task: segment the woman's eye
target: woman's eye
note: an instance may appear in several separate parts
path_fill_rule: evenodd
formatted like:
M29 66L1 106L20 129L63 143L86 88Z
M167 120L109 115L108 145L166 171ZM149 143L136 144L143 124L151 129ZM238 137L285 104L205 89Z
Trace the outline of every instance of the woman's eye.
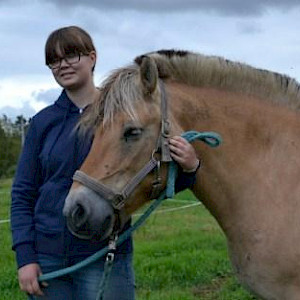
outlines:
M67 59L72 59L76 57L76 59L79 55L78 54L70 53L71 54L66 54L65 57Z
M52 64L55 64L60 63L61 58L60 60L60 58L55 58L52 62Z
M131 140L138 140L141 135L143 131L143 129L141 128L127 128L124 133L124 138L126 141Z

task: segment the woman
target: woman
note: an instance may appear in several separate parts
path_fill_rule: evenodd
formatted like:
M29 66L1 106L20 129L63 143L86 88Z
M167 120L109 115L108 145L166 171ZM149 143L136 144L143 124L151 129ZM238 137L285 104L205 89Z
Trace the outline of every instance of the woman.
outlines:
M92 141L83 141L73 132L82 111L99 96L100 92L96 87L93 80L93 74L96 62L97 54L91 38L87 32L77 26L71 26L58 29L50 34L46 43L45 50L46 65L50 68L56 81L63 89L61 94L55 103L44 109L32 118L12 188L12 195L11 218L13 242L13 250L15 250L18 267L18 277L21 290L40 299L62 300L75 299L95 300L103 270L104 258L81 270L39 285L38 280L39 275L70 266L82 260L107 245L107 242L89 241L79 239L71 235L67 228L62 212L65 198L72 183L72 176L83 162L89 151ZM117 248L115 261L107 290L105 292L105 300L134 300L134 275L132 269L132 239L130 238ZM183 189L192 184L195 178L195 171L199 163L192 146L180 137L175 137L169 141L173 157L188 173L182 173L179 177L178 189Z

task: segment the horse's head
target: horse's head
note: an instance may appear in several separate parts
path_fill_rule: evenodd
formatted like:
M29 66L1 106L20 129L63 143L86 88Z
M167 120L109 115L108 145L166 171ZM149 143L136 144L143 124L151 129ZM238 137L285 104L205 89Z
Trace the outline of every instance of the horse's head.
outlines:
M140 64L125 69L121 69L110 76L103 86L101 96L98 102L94 104L83 118L81 126L89 128L94 127L94 140L90 151L80 170L75 173L74 182L66 199L63 212L67 219L68 226L72 233L83 238L97 237L101 239L107 238L113 231L121 228L129 218L130 214L148 200L156 196L157 189L161 190L165 185L165 179L160 182L160 178L165 178L166 168L160 168L159 160L166 161L170 160L167 143L167 137L169 133L168 122L166 114L164 88L159 82L157 67L153 59L148 57L140 59Z

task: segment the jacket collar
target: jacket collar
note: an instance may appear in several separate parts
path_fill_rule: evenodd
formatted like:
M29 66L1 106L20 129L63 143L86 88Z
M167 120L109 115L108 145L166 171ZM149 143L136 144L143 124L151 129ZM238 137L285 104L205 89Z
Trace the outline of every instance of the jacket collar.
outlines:
M64 109L66 109L70 112L78 112L79 110L79 109L69 98L65 90L63 90L57 101L54 103L58 106Z

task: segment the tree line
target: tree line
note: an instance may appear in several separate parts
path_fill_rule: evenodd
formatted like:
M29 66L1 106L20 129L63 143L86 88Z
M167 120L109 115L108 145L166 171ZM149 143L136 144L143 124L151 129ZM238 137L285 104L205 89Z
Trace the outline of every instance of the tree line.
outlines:
M18 160L22 147L27 128L30 120L25 118L21 115L16 117L17 118L13 121L4 114L0 119L0 178L10 178L14 176L15 171Z

